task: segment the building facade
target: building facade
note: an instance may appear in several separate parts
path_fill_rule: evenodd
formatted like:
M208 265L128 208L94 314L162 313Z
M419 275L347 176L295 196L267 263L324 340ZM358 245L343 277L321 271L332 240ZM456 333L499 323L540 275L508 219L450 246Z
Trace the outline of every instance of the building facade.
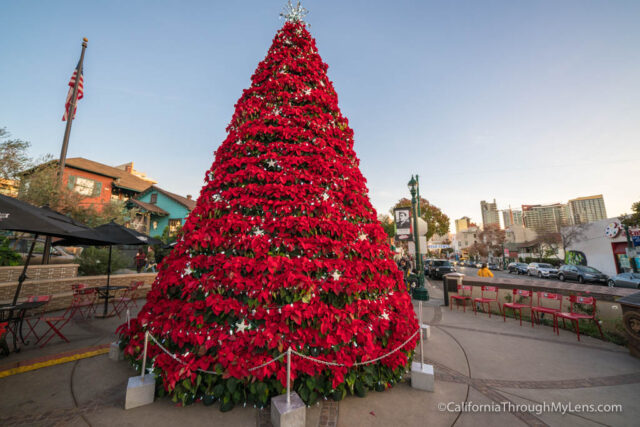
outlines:
M468 217L462 217L462 218L455 220L455 223L456 233L459 233L468 229L471 225L471 219Z
M519 226L523 225L523 218L522 211L509 209L502 211L503 217L503 224L505 229L511 226L515 225Z
M500 226L499 215L495 198L492 203L484 201L484 200L480 202L482 218L483 224L483 228L491 225L495 225Z
M575 236L565 249L565 263L570 264L588 265L597 269L610 276L623 272L631 270L631 260L627 253L627 240L625 231L617 218L610 218L581 225L568 227L562 230L563 235L572 234L572 230L576 230ZM640 257L636 256L634 262L640 266Z
M120 169L80 157L66 159L64 171L63 169L62 183L70 190L84 196L78 205L85 207L91 206L99 211L113 200L126 200L137 195L151 186L155 181L141 178L124 169ZM41 168L48 167L58 167L59 162L55 160L31 169L22 173L21 180L21 185L27 185L30 176Z
M568 204L569 208L569 212L572 224L583 224L603 220L607 218L603 195L593 195L595 196L580 197L575 199L569 200Z
M184 197L170 192L156 186L152 186L134 198L128 200L127 205L138 209L138 213L129 226L143 233L148 234L153 237L161 237L167 227L170 234L175 234L184 223L188 215L196 207L196 202L188 195Z
M522 205L523 223L525 227L535 230L538 233L556 233L560 232L561 228L570 225L568 205L559 203L547 205Z

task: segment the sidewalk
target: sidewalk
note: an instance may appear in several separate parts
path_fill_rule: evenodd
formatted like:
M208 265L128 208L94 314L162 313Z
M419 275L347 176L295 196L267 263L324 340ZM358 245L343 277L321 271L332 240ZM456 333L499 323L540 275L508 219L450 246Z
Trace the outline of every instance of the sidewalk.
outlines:
M366 398L349 397L340 402L325 401L307 410L307 426L373 426L558 425L566 426L631 425L640 415L637 397L640 393L640 360L630 357L626 348L584 336L579 343L573 333L563 330L557 337L550 327L535 327L507 318L506 324L501 318L441 308L441 281L428 288L433 299L425 304L423 318L431 327L431 338L425 342L425 361L435 366L436 382L434 394L415 390L406 381L383 393L369 392ZM127 379L136 373L124 362L111 362L105 354L0 379L0 425L92 425L96 426L127 425L176 425L206 424L232 426L269 426L269 413L251 408L237 408L222 414L215 405L209 408L199 403L185 408L177 407L167 398L159 398L151 405L125 411L123 405ZM40 350L27 347L19 353L0 360L1 365L111 342L115 339L114 330L125 319L110 318L69 325L68 336L73 344L55 344ZM622 413L577 413L564 415L552 412L518 411L514 405L544 403L598 404L619 403L624 408ZM460 412L463 402L476 404L511 405L505 412L478 413ZM439 405L450 403L451 412L438 410Z

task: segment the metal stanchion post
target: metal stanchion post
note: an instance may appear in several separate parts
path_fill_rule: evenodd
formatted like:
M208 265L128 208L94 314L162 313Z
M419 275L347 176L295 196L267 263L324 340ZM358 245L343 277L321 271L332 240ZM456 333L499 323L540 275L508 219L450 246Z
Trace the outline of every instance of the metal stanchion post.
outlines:
M424 362L424 356L423 337L423 330L422 325L423 327L422 318L422 309L423 303L421 299L419 302L419 316L420 336L420 344L421 364L421 370L422 370Z
M287 405L290 405L291 401L290 385L291 369L291 347L289 347L287 353Z
M146 368L147 351L148 347L148 339L149 333L147 330L145 333L144 347L143 352L142 368L141 373L142 380L143 379L145 374Z

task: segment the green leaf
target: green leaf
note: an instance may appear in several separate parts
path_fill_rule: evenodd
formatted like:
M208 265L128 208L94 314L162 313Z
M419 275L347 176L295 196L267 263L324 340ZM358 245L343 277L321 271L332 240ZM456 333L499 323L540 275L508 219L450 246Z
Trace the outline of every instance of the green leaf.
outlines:
M234 393L238 385L239 381L235 378L232 377L227 380L227 389L228 389L230 393Z
M310 391L314 390L316 385L315 379L312 377L310 377L306 379L305 383L307 387Z
M221 398L223 395L225 391L225 389L224 384L217 384L213 389L213 395L218 398Z

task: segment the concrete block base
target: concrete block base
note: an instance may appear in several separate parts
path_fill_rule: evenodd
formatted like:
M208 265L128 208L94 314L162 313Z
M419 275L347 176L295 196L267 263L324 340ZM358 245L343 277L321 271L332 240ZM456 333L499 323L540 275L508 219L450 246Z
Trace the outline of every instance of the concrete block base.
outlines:
M147 374L143 377L139 376L131 377L129 378L127 388L125 402L125 410L153 403L155 391L155 378L153 374Z
M428 340L430 337L430 326L426 324L422 324L421 327L422 329L423 339Z
M124 359L124 354L122 350L121 350L118 342L112 342L110 346L109 355L109 359L113 360L114 361L120 361Z
M434 376L434 370L432 365L424 364L421 366L420 362L412 362L411 379L411 386L416 389L433 392L434 390L435 377Z
M271 399L271 422L274 427L304 427L306 420L306 407L304 403L297 393L292 392L290 398L290 404L287 404L287 398L286 394L275 397Z

